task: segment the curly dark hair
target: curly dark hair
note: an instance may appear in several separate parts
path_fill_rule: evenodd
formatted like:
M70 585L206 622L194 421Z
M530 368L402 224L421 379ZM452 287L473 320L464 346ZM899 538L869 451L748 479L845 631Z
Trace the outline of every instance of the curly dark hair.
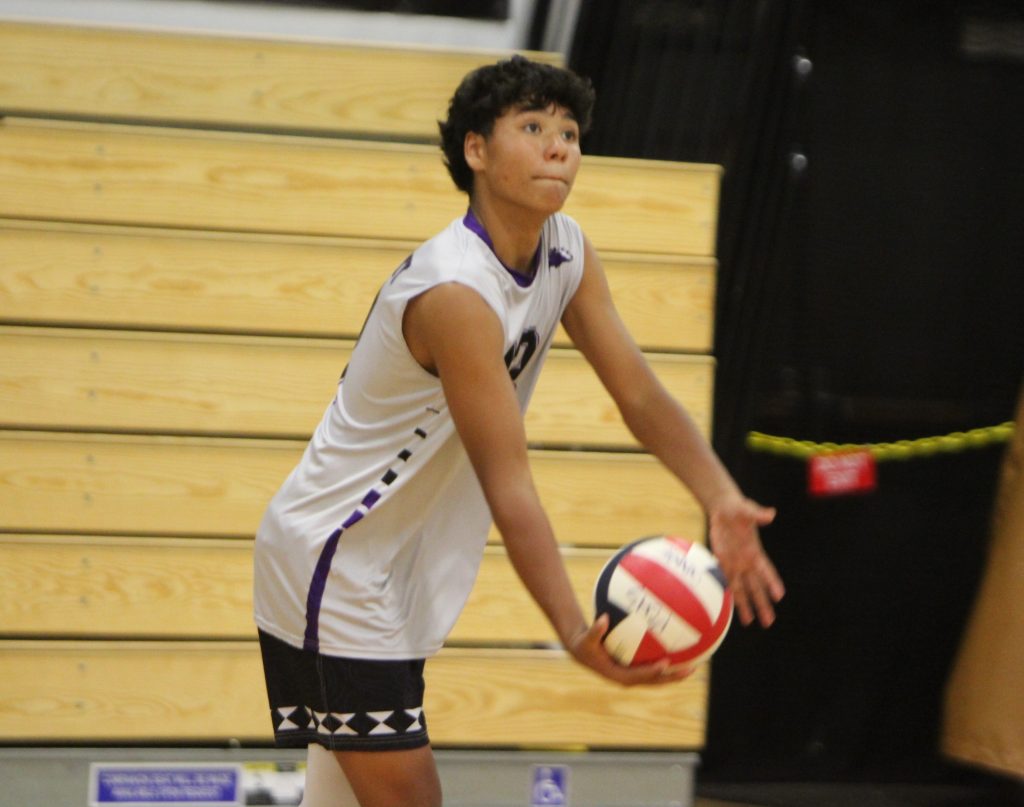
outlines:
M589 129L595 96L591 82L566 69L532 61L518 54L508 59L478 68L466 75L455 92L448 106L447 119L439 124L444 162L456 186L471 196L473 187L473 172L464 159L464 144L467 133L474 132L487 137L492 133L495 120L511 108L543 109L554 103L569 109L579 126L582 135Z

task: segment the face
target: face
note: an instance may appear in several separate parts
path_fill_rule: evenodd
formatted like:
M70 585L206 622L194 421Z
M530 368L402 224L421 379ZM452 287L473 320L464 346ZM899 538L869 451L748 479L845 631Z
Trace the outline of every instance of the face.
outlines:
M579 126L567 109L553 104L544 109L511 108L496 120L491 134L486 137L473 132L467 135L465 149L467 162L474 171L474 200L487 195L489 201L527 209L545 217L561 208L569 195L580 164Z

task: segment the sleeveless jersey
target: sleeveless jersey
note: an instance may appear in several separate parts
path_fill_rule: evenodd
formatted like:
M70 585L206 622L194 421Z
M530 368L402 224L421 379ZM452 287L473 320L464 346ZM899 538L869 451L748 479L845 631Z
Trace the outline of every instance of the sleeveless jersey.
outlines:
M482 490L454 427L439 379L422 368L410 354L402 333L403 312L408 301L440 283L456 282L474 289L496 313L504 330L505 359L524 413L562 313L578 287L583 272L583 238L577 223L557 213L544 224L531 280L506 269L492 250L487 235L470 212L418 248L380 289L335 394L297 465L269 504L257 533L255 548L255 618L261 629L290 644L329 655L376 659L424 658L438 652L464 605L477 575L491 520Z

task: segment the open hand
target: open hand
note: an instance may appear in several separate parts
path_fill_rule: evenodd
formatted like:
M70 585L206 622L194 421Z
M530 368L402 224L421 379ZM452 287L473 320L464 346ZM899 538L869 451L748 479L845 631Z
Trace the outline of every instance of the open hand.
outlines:
M768 525L774 520L776 512L773 508L764 507L738 493L724 498L709 508L710 530L710 544L729 583L741 622L745 625L751 624L756 616L762 626L767 627L773 624L775 617L774 604L784 597L785 588L777 571L764 550L759 535L759 527Z

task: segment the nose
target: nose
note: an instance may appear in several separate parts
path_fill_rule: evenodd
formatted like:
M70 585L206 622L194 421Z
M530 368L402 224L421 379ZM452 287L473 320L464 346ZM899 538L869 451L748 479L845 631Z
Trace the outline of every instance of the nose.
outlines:
M560 133L555 133L549 140L545 155L550 159L564 159L568 151L568 145L563 137Z

